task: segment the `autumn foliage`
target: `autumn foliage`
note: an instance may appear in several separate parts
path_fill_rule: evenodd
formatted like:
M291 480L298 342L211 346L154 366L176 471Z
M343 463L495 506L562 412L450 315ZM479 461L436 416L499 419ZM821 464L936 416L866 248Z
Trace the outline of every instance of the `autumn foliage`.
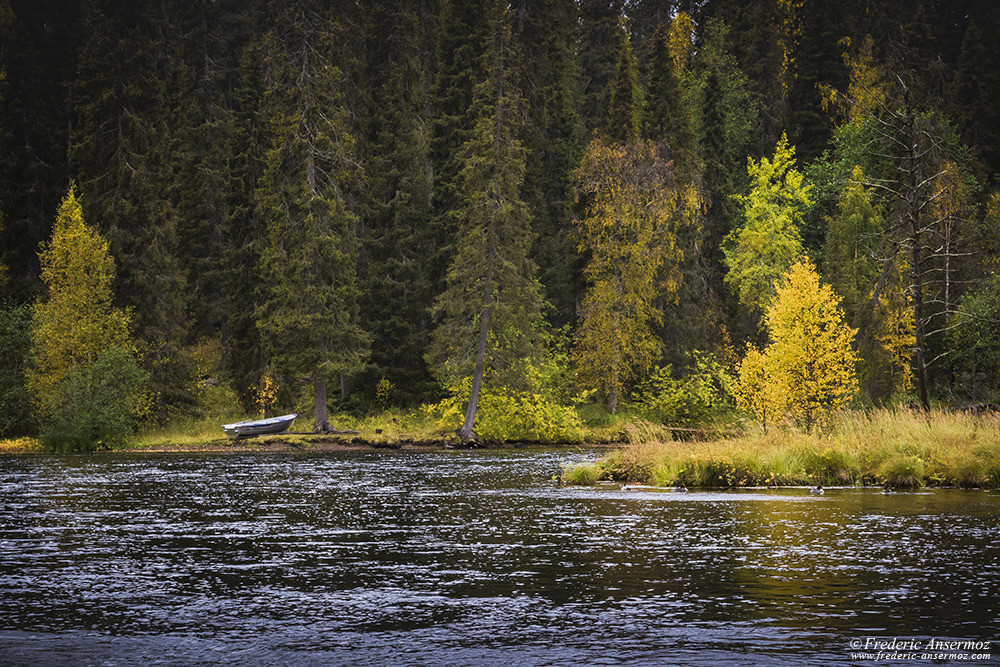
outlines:
M771 343L761 354L752 348L741 365L738 391L742 405L765 423L770 415L788 414L810 430L827 419L831 413L845 405L855 394L858 386L855 369L857 358L851 344L857 331L845 324L839 298L828 285L821 284L818 275L809 261L794 264L783 283L777 287L774 303L768 310L766 321Z
M106 350L113 347L130 348L129 314L112 306L112 285L115 271L114 262L106 242L95 229L85 224L81 205L75 186L71 186L59 209L50 241L40 254L42 279L47 288L48 298L37 303L34 308L34 349L35 367L29 376L29 384L37 401L44 403L55 391L59 384L77 366L89 366Z
M84 222L82 209L75 187L71 187L60 207L50 241L40 254L43 280L48 288L48 298L34 304L33 368L28 375L28 384L39 409L43 439L60 449L85 449L119 440L131 430L145 397L142 386L147 377L136 364L130 335L128 314L112 305L112 283L114 279L114 263L105 240Z

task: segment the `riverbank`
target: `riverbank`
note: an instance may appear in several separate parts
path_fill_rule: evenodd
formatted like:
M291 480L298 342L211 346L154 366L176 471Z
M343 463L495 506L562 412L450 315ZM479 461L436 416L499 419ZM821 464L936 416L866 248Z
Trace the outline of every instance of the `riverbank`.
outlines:
M563 474L563 483L589 486L603 480L653 485L716 488L817 485L830 486L885 486L891 488L918 488L926 486L952 486L966 488L1000 488L1000 416L950 412L924 413L902 409L846 413L833 422L827 432L808 434L789 429L705 442L677 442L655 425L643 422L628 426L629 443L597 461L569 467Z
M472 447L461 443L457 436L425 437L394 436L390 437L374 434L320 434L292 433L241 439L219 438L195 439L161 439L151 442L137 442L124 446L100 451L147 453L287 453L303 452L314 453L373 450L433 451L447 449L467 449ZM40 454L45 451L41 444L33 438L20 438L15 440L0 440L0 455ZM525 441L512 441L503 443L491 443L483 446L492 449L512 449L530 447L581 447L580 443L545 443ZM606 442L585 446L611 448L618 445Z

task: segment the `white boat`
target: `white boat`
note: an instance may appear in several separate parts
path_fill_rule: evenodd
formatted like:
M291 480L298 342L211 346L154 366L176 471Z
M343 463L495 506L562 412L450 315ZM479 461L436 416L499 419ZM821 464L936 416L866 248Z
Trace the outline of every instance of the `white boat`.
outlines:
M282 433L292 425L298 414L289 414L271 418L255 420L248 420L230 424L226 424L222 426L226 434L232 438L251 437L262 435Z

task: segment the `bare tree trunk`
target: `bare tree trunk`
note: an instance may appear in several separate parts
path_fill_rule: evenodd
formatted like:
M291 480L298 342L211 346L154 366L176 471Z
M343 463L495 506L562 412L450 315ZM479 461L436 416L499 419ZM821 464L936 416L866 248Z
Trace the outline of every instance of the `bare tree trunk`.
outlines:
M463 425L458 433L463 443L478 439L473 429L484 370L489 327L492 307L488 304L483 313L481 327L478 344L476 361L469 401Z
M314 379L314 407L315 413L313 433L329 433L331 429L328 418L326 378L317 372Z
M929 411L928 382L925 354L926 345L925 338L925 321L923 308L922 260L919 246L920 242L919 223L914 216L912 224L911 273L911 284L914 314L915 352L914 359L916 368L918 389L921 406L924 411Z

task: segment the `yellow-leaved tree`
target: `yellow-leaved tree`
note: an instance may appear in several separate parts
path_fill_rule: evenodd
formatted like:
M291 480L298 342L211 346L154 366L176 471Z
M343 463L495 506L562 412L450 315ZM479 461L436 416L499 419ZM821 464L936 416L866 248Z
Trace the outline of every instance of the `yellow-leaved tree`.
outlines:
M41 277L47 288L47 297L34 304L33 367L28 376L28 384L41 413L43 436L72 448L85 448L121 435L130 425L140 400L143 377L134 360L134 346L130 339L128 314L112 305L112 282L114 278L114 262L105 240L84 222L82 206L72 185L59 207L50 242L40 251ZM101 413L109 409L122 414Z
M806 259L793 265L782 283L777 285L774 301L767 311L766 322L771 342L762 354L751 348L741 367L738 394L742 406L763 421L779 412L788 412L810 430L828 418L831 413L846 404L856 393L858 385L855 367L858 359L852 345L856 330L845 323L839 298L828 285L822 285L812 263Z
M637 373L647 370L658 354L660 345L651 328L663 318L656 301L674 301L680 285L680 263L684 255L676 239L683 228L694 224L699 202L697 191L690 185L678 183L663 144L638 140L619 145L598 137L590 143L577 173L579 198L587 203L586 214L578 223L580 250L590 255L584 273L589 285L582 305L578 344L575 353L583 377L596 382L605 393L609 409L615 413L625 383Z
M766 434L770 423L783 414L787 404L785 395L772 373L768 363L768 356L752 345L748 345L745 355L738 369L738 377L734 392L738 407L752 415L760 422Z

